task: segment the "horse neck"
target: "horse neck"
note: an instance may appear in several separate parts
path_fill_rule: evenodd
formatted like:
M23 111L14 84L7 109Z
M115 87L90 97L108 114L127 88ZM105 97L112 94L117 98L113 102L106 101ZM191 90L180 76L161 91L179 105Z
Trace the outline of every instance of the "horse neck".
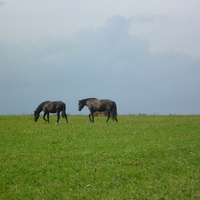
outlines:
M37 107L35 112L39 114L42 110L45 103L46 105L47 102L47 101L42 103Z
M38 106L35 111L35 112L39 114L42 110L42 107L40 106Z
M89 99L83 99L79 102L81 102L82 105L83 103L84 107Z

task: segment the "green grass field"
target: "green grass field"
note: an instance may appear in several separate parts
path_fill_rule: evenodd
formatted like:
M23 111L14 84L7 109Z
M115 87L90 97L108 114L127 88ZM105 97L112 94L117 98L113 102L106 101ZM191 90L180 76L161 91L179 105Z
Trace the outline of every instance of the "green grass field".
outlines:
M0 199L4 200L47 199L100 199L104 200L117 199L122 199L126 200L135 199L178 199L182 200L195 199L200 199L200 116L118 116L119 123L110 121L105 123L106 117L95 118L95 123L90 123L87 116L68 116L69 123L67 124L61 118L59 124L55 124L56 116L50 116L50 124L45 123L40 116L38 123L33 122L33 116L0 116L0 174Z

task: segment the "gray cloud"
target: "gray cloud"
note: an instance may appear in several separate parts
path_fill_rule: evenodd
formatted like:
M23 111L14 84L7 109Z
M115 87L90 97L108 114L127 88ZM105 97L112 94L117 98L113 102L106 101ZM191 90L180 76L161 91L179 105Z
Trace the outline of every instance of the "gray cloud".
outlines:
M1 1L0 2L0 6L4 6L5 4L5 2Z
M178 114L199 114L200 94L199 88L200 82L199 77L200 71L199 67L200 59L191 57L181 53L170 51L152 53L149 49L149 44L147 40L143 40L128 33L132 21L119 15L109 19L104 26L96 30L87 29L81 30L69 37L51 38L43 38L34 43L26 41L17 45L9 46L0 42L0 58L2 65L0 72L0 88L1 94L0 99L1 103L0 110L0 114L12 114L31 113L40 102L46 100L62 100L66 102L68 106L68 112L72 114L77 114L77 100L85 97L109 98L115 100L118 105L119 114L141 113L154 114L167 114L171 113ZM83 112L88 113L85 109Z
M149 15L145 14L138 14L130 18L133 19L131 20L138 22L153 22L157 20L164 21L168 20L168 16L164 14Z

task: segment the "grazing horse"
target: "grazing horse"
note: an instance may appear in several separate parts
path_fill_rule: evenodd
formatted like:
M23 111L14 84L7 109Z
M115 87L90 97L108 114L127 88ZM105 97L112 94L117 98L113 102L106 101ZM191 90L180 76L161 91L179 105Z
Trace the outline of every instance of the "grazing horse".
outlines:
M66 122L68 122L66 112L66 106L64 102L60 101L52 101L54 102L48 101L44 101L46 102L41 103L36 109L34 112L34 121L36 122L38 119L40 115L41 110L42 111L44 112L43 119L47 122L49 123L49 113L57 113L57 119L56 123L58 123L60 118L60 113L62 110L62 117L66 119ZM47 114L47 120L45 117Z
M118 122L117 117L117 107L115 102L107 99L103 99L101 100L94 98L89 98L80 100L79 99L78 110L81 111L85 105L86 106L90 109L89 120L92 122L94 122L94 118L93 113L97 111L101 112L106 111L108 111L108 117L106 123L110 119L110 115L116 122Z

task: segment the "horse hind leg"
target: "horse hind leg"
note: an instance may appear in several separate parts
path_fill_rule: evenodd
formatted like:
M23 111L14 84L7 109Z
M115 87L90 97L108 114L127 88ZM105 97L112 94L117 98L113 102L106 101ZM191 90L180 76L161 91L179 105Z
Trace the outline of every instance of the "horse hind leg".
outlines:
M58 124L60 117L60 112L57 112L57 119L56 124Z
M65 113L63 117L64 118L65 118L67 124L68 122L67 114Z
M68 123L68 120L67 115L65 111L62 111L62 116L64 119L65 117L66 123Z
M107 123L109 121L110 117L110 112L108 112L108 117L106 121Z
M68 123L68 121L67 114L65 114L66 123Z
M115 109L112 109L111 112L112 119L116 121L117 122L118 122L117 115L117 113Z

